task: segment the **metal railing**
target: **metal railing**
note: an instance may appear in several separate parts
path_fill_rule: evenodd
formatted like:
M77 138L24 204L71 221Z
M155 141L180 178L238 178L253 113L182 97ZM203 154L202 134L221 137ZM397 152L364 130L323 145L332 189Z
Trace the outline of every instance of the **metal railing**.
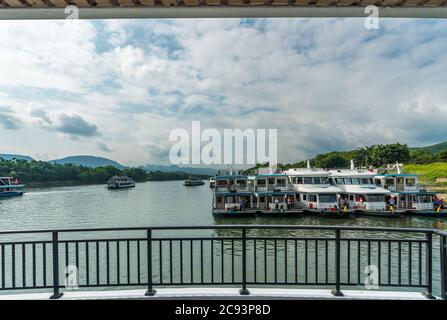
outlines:
M214 226L76 229L17 231L0 231L0 291L31 289L53 289L52 299L62 296L61 289L71 289L69 279L74 280L76 288L105 287L147 287L147 295L154 295L156 286L241 286L241 294L249 294L249 286L332 287L334 295L342 295L343 289L368 285L368 279L376 279L375 284L382 289L409 290L424 290L427 297L433 297L433 284L439 289L437 295L445 300L447 284L446 271L447 252L446 243L447 233L430 229L349 227L341 226L244 225L218 225ZM437 268L440 277L432 277ZM67 269L75 271L74 279Z

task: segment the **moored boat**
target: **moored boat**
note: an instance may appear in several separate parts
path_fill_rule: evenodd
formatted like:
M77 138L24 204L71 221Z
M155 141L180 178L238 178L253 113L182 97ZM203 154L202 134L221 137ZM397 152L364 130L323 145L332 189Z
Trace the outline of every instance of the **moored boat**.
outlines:
M127 176L119 176L115 175L108 180L107 185L108 189L122 189L135 187L135 183L133 179Z
M8 197L20 196L24 194L24 184L21 183L17 178L9 177L0 177L0 198L3 197L3 198Z
M341 205L339 195L343 191L332 183L331 184L330 173L326 170L311 167L309 161L308 162L307 168L298 168L290 169L285 172L289 178L294 190L296 194L296 201L302 205L304 212L315 214L327 217L350 217L353 210L347 205Z
M329 170L333 184L341 189L340 200L350 208L352 208L355 214L362 215L386 217L398 217L401 211L389 207L385 201L386 197L390 195L391 191L375 184L374 180L376 173L365 169L356 169L352 159L350 169Z
M375 176L376 184L391 191L391 194L386 196L386 201L389 207L392 207L394 210L406 215L413 215L430 216L435 215L436 211L434 207L434 203L435 193L428 191L424 187L419 184L418 175L414 174L402 173L400 165L396 163L397 173L387 173ZM438 216L442 216L441 212Z

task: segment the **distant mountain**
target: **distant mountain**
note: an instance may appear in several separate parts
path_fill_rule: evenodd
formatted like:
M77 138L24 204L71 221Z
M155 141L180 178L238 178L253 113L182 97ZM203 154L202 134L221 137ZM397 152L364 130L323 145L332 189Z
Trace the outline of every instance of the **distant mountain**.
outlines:
M30 162L34 159L30 157L29 156L13 154L0 154L0 158L2 158L6 160L14 160L12 159L25 160Z
M113 166L119 169L123 169L126 167L115 161L105 158L92 156L83 155L79 156L71 156L60 159L53 160L47 161L51 163L64 164L73 164L88 167L94 168L98 167Z
M431 153L435 154L439 153L443 151L447 151L447 142L443 142L441 143L440 143L424 147L415 147L410 149L415 150L425 150Z
M149 172L150 171L155 172L153 171L170 172L184 172L190 174L205 175L209 175L211 176L216 174L217 170L212 168L200 167L181 167L177 165L148 165L141 167L144 169Z

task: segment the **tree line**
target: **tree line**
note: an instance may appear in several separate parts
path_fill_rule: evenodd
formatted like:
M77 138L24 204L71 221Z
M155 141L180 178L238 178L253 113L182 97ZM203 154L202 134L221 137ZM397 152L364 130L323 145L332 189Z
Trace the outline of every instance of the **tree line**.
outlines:
M28 161L20 159L6 160L0 157L0 176L10 176L17 178L26 183L41 182L61 182L66 181L89 184L100 183L106 183L109 178L115 175L126 175L138 182L147 181L157 181L180 180L188 179L189 174L182 172L163 172L159 171L149 172L140 168L126 168L122 170L112 166L98 167L94 168L70 164L61 164L51 163L44 161ZM202 179L207 176L201 176Z
M423 149L411 149L405 144L396 143L392 144L382 144L359 148L355 150L347 151L336 151L320 154L310 160L310 166L322 168L344 168L349 167L351 158L357 167L361 166L366 167L372 166L377 167L383 166L389 163L393 163L397 162L406 164L410 163L419 164L424 164L436 162L447 162L447 151L443 151L435 154ZM277 164L281 169L297 168L303 168L307 166L307 159L296 163L286 164ZM254 167L246 171L252 171L258 168L268 165L268 164L258 164Z

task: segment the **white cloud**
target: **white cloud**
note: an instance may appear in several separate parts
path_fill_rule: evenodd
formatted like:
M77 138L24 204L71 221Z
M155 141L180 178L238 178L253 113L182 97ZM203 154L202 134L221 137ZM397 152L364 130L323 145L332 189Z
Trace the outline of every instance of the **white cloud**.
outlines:
M192 120L201 120L203 128L278 128L279 161L296 161L319 152L352 148L364 145L399 141L413 145L425 144L446 140L447 94L445 87L447 67L447 22L439 20L382 19L380 31L365 31L362 19L274 19L268 20L205 19L201 20L154 20L78 21L74 24L50 21L0 22L0 71L0 105L7 105L24 124L46 129L61 126L61 115L77 116L85 122L92 136L99 132L108 139L104 149L98 141L80 140L87 150L99 150L124 163L161 162L169 146L168 131L178 127L189 128ZM35 137L48 140L35 145L47 145L52 151L47 153L65 156L71 149L56 147L52 140L67 139L58 135ZM39 107L29 114L30 104ZM11 144L21 144L18 136Z

